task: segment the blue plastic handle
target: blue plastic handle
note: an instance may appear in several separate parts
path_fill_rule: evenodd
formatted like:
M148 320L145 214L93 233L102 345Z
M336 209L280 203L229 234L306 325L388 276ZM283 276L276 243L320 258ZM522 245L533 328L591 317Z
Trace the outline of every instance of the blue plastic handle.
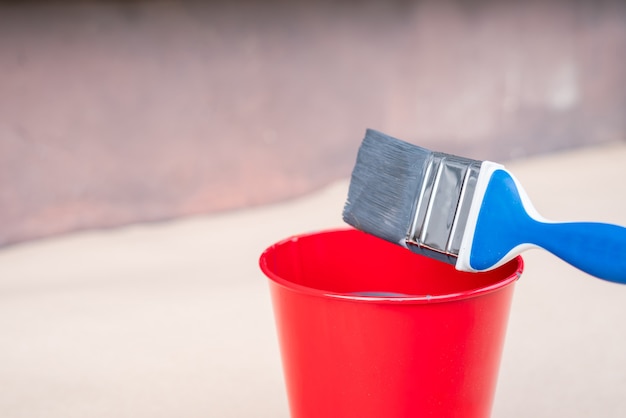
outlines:
M577 268L599 278L615 282L626 284L626 228L619 226L607 224L586 222L582 223L568 223L554 224L537 222L536 233L534 237L534 243L552 253Z
M493 173L486 191L477 221L470 257L470 265L477 270L484 270L492 267L519 245L526 244L534 244L547 250L577 268L601 279L626 284L626 228L610 224L586 222L574 223L546 223L535 220L526 211L513 178L504 170L498 170Z

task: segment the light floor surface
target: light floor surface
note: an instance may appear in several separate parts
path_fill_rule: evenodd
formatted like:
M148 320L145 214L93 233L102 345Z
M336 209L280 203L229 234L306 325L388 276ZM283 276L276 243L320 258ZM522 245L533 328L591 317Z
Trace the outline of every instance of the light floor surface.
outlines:
M267 283L256 262L264 247L293 234L343 225L340 217L348 185L347 179L301 198L274 205L216 215L115 229L80 233L6 248L0 251L0 417L222 417L288 418L288 411ZM525 272L516 287L494 409L493 417L626 417L626 326L619 323L626 318L626 287L594 279L540 250L525 253ZM622 142L510 162L506 166L519 178L538 209L547 219L601 221L626 225L626 144Z

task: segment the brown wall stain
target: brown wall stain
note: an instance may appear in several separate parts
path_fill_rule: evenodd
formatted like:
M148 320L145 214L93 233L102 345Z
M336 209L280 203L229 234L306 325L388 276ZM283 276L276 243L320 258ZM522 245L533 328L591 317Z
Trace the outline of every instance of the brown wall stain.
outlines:
M626 138L626 3L619 1L471 1L349 1L142 2L138 1L13 2L0 4L0 246L68 231L166 219L257 205L300 195L349 174L364 130L369 126L433 149L479 158L500 160Z

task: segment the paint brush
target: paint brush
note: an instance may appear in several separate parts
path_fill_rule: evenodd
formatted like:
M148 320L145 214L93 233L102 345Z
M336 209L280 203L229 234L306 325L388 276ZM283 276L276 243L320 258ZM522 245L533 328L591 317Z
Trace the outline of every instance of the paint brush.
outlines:
M626 284L626 228L616 225L588 222L559 223L546 220L535 210L518 180L500 164L488 161L480 161L428 150L373 130L368 130L359 149L343 214L344 221L356 228L419 253L454 265L457 270L475 272L491 270L505 263L529 248L543 248L577 268L601 279Z

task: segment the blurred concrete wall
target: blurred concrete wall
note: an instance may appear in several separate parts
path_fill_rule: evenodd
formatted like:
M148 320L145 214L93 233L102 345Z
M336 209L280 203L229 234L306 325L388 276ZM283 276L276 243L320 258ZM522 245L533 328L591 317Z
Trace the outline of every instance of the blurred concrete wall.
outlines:
M476 158L500 160L587 144L626 138L626 2L618 0L594 1L373 1L241 1L151 2L129 1L0 2L0 245L73 230L155 220L267 203L303 193L349 174L365 127L376 128L431 148Z

